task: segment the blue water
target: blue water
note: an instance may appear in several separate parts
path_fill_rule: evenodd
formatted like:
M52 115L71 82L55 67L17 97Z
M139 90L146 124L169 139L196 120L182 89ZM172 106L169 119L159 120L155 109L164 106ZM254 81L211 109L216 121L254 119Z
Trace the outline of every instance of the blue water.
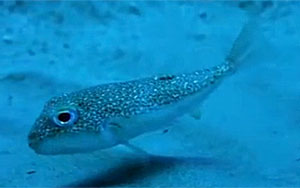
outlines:
M261 1L257 2L217 1L204 2L174 1L108 1L14 1L0 1L0 167L0 187L15 187L92 186L96 187L111 186L138 186L155 187L159 186L184 187L249 186L262 187L300 187L300 181L300 63L300 21L300 3L296 1ZM115 81L122 81L167 73L183 73L213 66L222 62L230 50L235 39L248 18L247 11L251 6L258 10L260 29L248 55L243 61L244 66L220 85L199 107L201 111L201 119L196 119L191 116L185 116L166 132L160 131L143 135L131 141L156 157L143 158L122 146L86 154L49 156L37 155L27 145L27 133L42 109L44 103L53 96L99 84Z

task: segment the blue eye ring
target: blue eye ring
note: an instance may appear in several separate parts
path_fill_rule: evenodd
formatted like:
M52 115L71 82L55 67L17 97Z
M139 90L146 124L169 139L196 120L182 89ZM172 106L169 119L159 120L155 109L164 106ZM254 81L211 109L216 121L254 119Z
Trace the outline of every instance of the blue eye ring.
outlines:
M70 108L68 109L62 109L56 112L53 116L53 122L57 125L61 127L65 127L73 125L78 119L78 111L76 109Z

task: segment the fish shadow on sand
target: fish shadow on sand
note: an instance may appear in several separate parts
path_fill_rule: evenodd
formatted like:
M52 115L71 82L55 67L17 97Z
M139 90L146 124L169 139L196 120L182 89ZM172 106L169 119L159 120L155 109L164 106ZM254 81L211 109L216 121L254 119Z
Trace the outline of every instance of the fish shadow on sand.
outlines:
M161 173L165 171L170 170L179 165L184 165L193 166L197 168L217 167L222 162L216 159L211 158L207 157L177 157L155 156L150 156L146 158L131 159L123 164L109 170L104 173L89 178L64 186L65 187L101 187L122 186L126 186L126 184L137 183L141 179Z

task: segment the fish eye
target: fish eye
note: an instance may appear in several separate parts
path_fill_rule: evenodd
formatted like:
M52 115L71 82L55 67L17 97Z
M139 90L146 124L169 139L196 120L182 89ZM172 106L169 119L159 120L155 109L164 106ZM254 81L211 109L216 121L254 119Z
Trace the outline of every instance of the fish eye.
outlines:
M68 112L63 112L57 115L59 116L57 117L59 121L66 123L67 122L71 119L71 114Z
M62 127L73 125L77 120L78 118L78 112L74 109L66 109L58 111L55 115L54 113L53 119L54 123L59 126Z

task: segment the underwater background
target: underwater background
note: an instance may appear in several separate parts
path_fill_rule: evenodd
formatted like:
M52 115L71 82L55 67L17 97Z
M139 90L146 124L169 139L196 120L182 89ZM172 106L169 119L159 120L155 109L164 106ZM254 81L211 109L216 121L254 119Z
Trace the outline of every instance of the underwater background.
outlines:
M115 186L157 187L161 186L182 187L208 187L215 186L300 187L300 28L300 2L294 1L94 1L10 1L0 1L0 173L0 187L37 187L92 186L96 187ZM246 12L247 8L254 5L259 10L260 34L245 61L246 66L225 80L201 105L201 117L197 119L187 115L167 131L158 131L140 136L131 142L156 156L148 160L141 158L122 146L86 154L46 156L36 154L28 147L27 136L32 125L48 99L61 93L73 91L104 83L128 80L169 73L182 73L211 67L223 62L240 30L248 19Z

